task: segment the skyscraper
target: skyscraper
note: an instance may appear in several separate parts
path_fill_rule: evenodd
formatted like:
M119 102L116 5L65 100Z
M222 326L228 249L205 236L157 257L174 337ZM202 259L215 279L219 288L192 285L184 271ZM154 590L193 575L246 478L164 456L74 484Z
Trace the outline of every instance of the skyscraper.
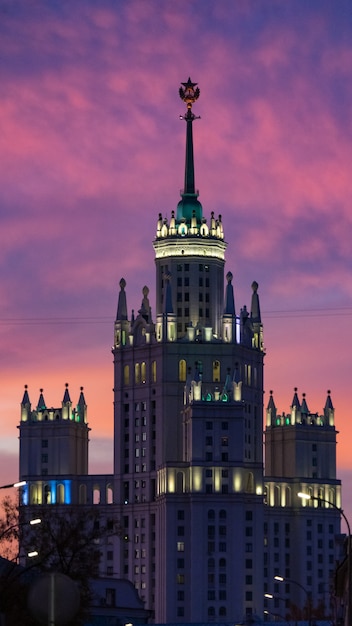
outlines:
M66 387L62 410L48 410L42 397L35 412L31 411L27 389L22 403L20 473L29 483L23 496L26 506L71 502L78 505L97 502L104 516L117 516L123 525L126 541L115 540L111 565L103 554L102 567L105 573L131 579L157 623L188 622L234 622L254 614L263 615L264 591L270 591L275 574L299 582L297 595L292 595L289 581L281 594L287 601L286 612L293 597L297 606L319 602L321 590L315 579L307 582L306 568L323 573L321 583L327 583L335 553L335 536L339 531L339 515L335 508L317 509L299 500L296 492L303 490L339 505L340 484L336 477L336 434L330 394L322 416L310 414L306 400L300 403L296 392L289 416L278 416L272 394L267 409L265 451L268 466L264 474L263 453L263 334L257 281L251 284L250 306L236 311L231 271L224 276L226 242L221 215L205 218L196 188L193 145L194 106L200 94L198 86L189 79L181 85L179 94L185 104L186 146L184 187L176 208L169 217L158 214L154 244L156 272L156 310L153 318L148 287L143 287L141 307L136 316L128 314L126 281L121 278L114 332L114 470L112 476L88 476L85 463L88 434L85 401L82 391L75 412ZM67 445L68 456L82 459L76 464L52 463L61 445ZM312 533L321 533L322 548L312 547ZM51 449L43 466L43 446ZM61 426L66 441L57 435Z

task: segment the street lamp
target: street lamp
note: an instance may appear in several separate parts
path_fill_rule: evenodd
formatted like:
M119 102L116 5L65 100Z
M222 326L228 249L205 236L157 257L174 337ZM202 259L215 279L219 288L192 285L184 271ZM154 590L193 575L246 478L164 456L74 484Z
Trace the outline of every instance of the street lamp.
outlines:
M8 484L0 486L0 489L17 488L19 488L26 485L28 483L25 481L19 481L19 482Z
M309 626L311 626L312 619L311 618L312 609L311 604L311 595L309 591L299 582L293 579L289 578L285 578L281 576L277 575L273 577L275 578L273 579L279 582L286 582L294 584L302 590L303 590L306 595L307 599L308 618L308 622Z
M28 524L29 525L36 525L42 522L43 521L39 518L34 518L36 519L30 520L27 522L21 522L13 524L6 528L0 535L0 541L7 533L16 528L19 528Z
M351 544L351 530L350 525L348 519L345 514L341 507L339 507L333 502L319 496L315 496L302 492L300 492L296 495L303 500L315 500L319 502L323 502L327 504L339 512L339 513L344 520L345 521L348 533L347 561L347 621L347 625L352 626L351 594L352 588L352 568L351 559L352 555Z
M266 610L264 610L264 614L269 616L270 615L274 617L275 621L278 621L277 618L282 621L286 623L289 623L287 619L285 617L278 613L274 613L270 611Z

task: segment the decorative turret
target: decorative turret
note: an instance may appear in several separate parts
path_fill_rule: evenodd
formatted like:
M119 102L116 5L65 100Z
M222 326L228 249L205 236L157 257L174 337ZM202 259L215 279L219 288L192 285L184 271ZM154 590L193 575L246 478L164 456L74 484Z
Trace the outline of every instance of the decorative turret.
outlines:
M46 409L46 406L43 394L43 390L41 387L40 392L40 394L37 406L37 411L42 411Z
M293 399L291 405L291 424L299 423L300 421L300 416L301 406L298 398L297 391L297 387L295 387L294 390L294 394Z
M301 412L302 418L305 422L307 420L309 413L308 404L307 406L306 398L306 394L304 393L303 392L302 397Z
M261 321L260 305L259 301L258 290L258 283L255 281L253 281L252 286L253 294L252 292L251 307L251 316L250 316L253 327L253 335L252 346L258 349L263 350L263 329Z
M324 415L326 424L329 424L330 426L334 426L334 409L331 398L330 394L330 390L328 390L327 393L328 394L324 408Z
M222 322L222 339L227 343L231 343L239 340L236 337L236 318L235 309L234 292L232 282L233 276L231 272L227 272L226 277L227 283L225 291L225 295L224 312Z
M269 400L266 411L266 426L268 426L275 425L277 412L275 403L273 397L273 392L274 391L270 390L270 395Z
M72 408L72 404L69 393L68 388L68 383L66 383L65 386L65 390L63 399L62 404L62 419L69 419L71 416Z
M75 421L83 422L87 423L87 407L84 396L83 391L83 387L80 387L80 394L78 402L76 411L76 415L79 419Z
M121 345L124 346L127 342L127 338L129 334L129 325L127 313L127 301L125 289L126 285L126 281L122 277L119 283L120 289L118 300L117 312L114 330L114 346L117 347Z
M28 392L28 387L29 386L25 385L25 389L23 397L21 404L21 421L27 421L30 419L31 413L31 405Z

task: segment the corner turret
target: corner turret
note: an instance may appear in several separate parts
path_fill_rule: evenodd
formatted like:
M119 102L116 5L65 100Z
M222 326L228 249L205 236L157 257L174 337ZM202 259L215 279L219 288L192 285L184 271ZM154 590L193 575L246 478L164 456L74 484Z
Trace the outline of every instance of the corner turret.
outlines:
M68 383L66 383L65 386L65 390L63 399L62 404L62 419L66 420L70 419L72 411L72 404L68 389Z
M29 386L25 385L25 389L23 397L21 404L21 421L27 421L30 419L31 413L31 405L28 392L28 387Z

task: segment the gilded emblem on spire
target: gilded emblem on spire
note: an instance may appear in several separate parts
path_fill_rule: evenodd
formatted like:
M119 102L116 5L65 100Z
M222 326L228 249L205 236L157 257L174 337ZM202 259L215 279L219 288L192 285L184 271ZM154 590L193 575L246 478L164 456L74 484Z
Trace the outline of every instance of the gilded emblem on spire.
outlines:
M180 87L179 92L180 97L187 105L187 109L191 109L194 102L199 98L200 92L199 88L197 87L197 83L193 83L189 77L187 83L181 83L182 86Z

